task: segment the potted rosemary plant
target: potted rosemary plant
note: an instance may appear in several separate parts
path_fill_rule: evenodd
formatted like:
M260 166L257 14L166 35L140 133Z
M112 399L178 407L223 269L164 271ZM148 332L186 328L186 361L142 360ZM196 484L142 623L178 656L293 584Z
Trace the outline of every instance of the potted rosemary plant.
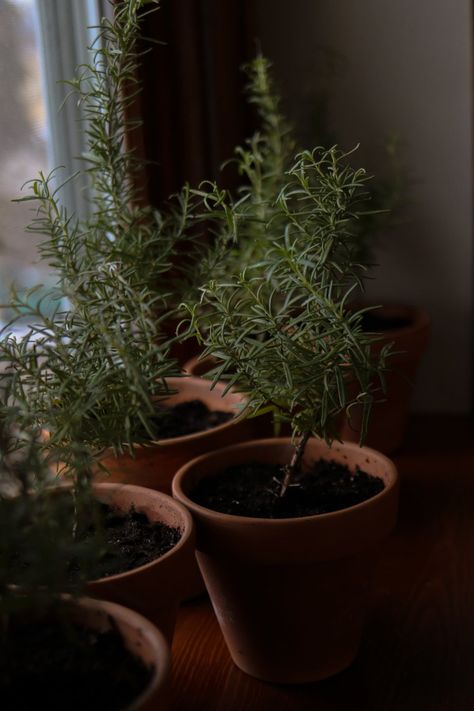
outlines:
M279 97L275 89L268 59L259 55L245 67L248 78L247 100L256 107L260 121L260 128L244 145L236 148L234 161L244 182L233 205L233 224L229 224L226 213L218 208L222 195L217 187L212 195L200 193L205 200L208 214L215 218L214 231L219 235L218 240L221 250L211 252L212 263L204 263L203 270L211 271L224 282L227 276L235 276L248 264L258 264L276 235L281 233L281 217L275 207L292 165L296 140L290 125L281 111ZM379 306L364 301L362 285L349 296L356 306L367 308L361 319L362 329L377 336L373 343L374 357L383 348L393 344L393 354L385 374L385 397L374 403L374 414L367 435L367 443L385 452L392 452L401 445L406 427L413 383L429 338L430 322L428 315L422 309L398 304ZM387 141L386 151L390 171L386 179L370 180L360 198L357 217L347 216L352 225L346 236L347 244L339 251L343 259L349 250L353 263L361 265L361 271L368 274L375 264L374 250L381 234L397 224L396 213L406 201L406 178L400 161L396 138ZM357 442L362 429L363 406L353 406L350 418L341 418L340 437ZM201 355L187 362L185 369L192 374L205 375L217 365L210 356Z
M49 263L58 278L58 292L48 297L58 305L51 318L39 304L16 293L11 305L22 321L33 325L22 341L5 338L3 360L16 363L16 386L21 397L34 398L34 409L56 448L72 440L90 444L109 480L168 491L177 466L200 453L239 440L242 426L235 420L242 406L242 397L218 385L211 391L207 382L184 376L171 351L178 337L169 334L168 322L173 319L186 280L176 254L189 226L190 196L187 187L158 211L144 204L135 178L142 165L127 142L138 122L131 113L138 89L136 71L140 56L136 47L142 12L151 12L158 4L137 0L114 4L113 20L103 19L92 52L91 64L80 67L76 78L69 83L84 112L88 148L84 171L89 176L90 213L82 218L69 214L63 205L56 172L31 181L29 195L22 200L31 201L38 212L29 229L45 237L40 247L40 256Z
M334 148L301 153L287 173L287 182L258 225L267 243L259 257L236 275L210 279L202 288L201 304L189 304L192 321L205 346L204 354L217 358L220 373L247 395L249 412L269 411L291 425L293 437L247 442L205 455L182 467L173 481L173 494L192 511L197 527L197 558L234 663L248 673L271 682L310 682L333 674L349 665L356 652L362 625L362 614L376 544L394 528L397 505L397 476L395 466L381 454L355 444L336 442L341 415L361 403L366 426L372 401L378 396L373 386L384 367L386 348L374 359L371 350L373 337L362 330L363 312L347 309L348 299L362 276L351 249L351 225L365 196L366 174L349 166L346 155ZM228 234L238 230L242 204L215 188L203 197L213 213L219 208L228 221Z
M0 684L4 708L93 709L137 709L166 708L166 690L170 661L169 647L162 634L147 620L138 614L118 605L83 597L87 571L95 568L103 555L104 541L99 531L78 543L74 538L77 532L77 508L89 507L91 493L79 471L73 496L52 496L49 487L51 476L44 458L40 434L32 429L20 430L9 423L10 416L18 417L16 408L2 408L0 442ZM81 574L71 577L71 560L79 566Z

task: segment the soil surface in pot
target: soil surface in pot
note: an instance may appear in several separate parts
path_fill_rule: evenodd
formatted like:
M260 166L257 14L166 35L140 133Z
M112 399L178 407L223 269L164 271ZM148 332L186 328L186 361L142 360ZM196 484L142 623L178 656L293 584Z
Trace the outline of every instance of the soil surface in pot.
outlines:
M129 571L159 558L175 546L181 538L181 531L159 522L150 522L145 514L139 512L132 508L127 512L123 512L97 501L95 506L90 502L86 518L81 517L74 536L73 533L74 517L74 500L69 492L62 492L50 501L52 517L59 511L58 519L62 524L63 547L58 556L57 565L64 565L64 571L72 582L85 575L90 581ZM8 565L12 571L18 570L20 581L24 569L36 564L34 557L38 552L36 545L30 546L27 541L20 549L12 550ZM86 571L81 571L79 561L80 556L83 560L91 560ZM11 505L20 506L21 514L21 500L12 498ZM95 551L105 551L97 562L92 565L92 560L98 560ZM80 549L82 555L74 558L74 549ZM24 521L22 525L29 526L28 521ZM55 542L45 541L49 546ZM13 578L12 583L18 582Z
M388 316L380 313L369 311L371 312L366 312L362 315L361 324L364 332L375 332L379 333L396 330L409 327L412 323L411 319L398 316Z
M192 400L180 403L172 407L159 406L157 409L158 413L152 420L153 429L156 433L154 439L159 440L183 436L211 429L230 420L234 417L233 413L224 411L210 410L205 403L199 400ZM143 437L146 439L146 432Z
M117 711L130 705L145 689L153 672L125 648L122 637L117 630L100 633L74 625L68 625L52 619L42 621L12 622L8 629L8 639L6 644L0 644L0 674L1 708L7 711L24 711L34 709L53 711Z
M259 462L254 462L233 466L215 476L203 479L191 493L192 500L209 509L228 514L261 518L292 518L326 513L344 509L362 502L372 497L384 489L383 481L358 469L353 473L345 466L332 461L318 460L291 486L282 498L278 494L283 476L282 466Z
M126 572L150 562L162 556L174 547L178 542L181 536L181 531L159 522L150 522L145 514L136 511L132 508L126 513L117 510L101 502L99 512L102 525L101 535L105 544L107 551L93 571L88 571L88 579L96 579ZM95 525L91 522L89 526L84 528L77 542L85 541L95 535ZM70 574L73 579L81 573L76 561L70 561Z

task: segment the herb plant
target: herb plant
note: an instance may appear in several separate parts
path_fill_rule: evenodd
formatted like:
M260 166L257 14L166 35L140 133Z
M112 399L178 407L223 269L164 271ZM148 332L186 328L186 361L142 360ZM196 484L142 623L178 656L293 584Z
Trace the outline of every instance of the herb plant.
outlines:
M204 202L207 217L212 216L211 229L218 236L217 243L220 247L220 252L214 248L204 269L222 277L238 274L246 265L259 261L277 235L283 233L285 222L276 206L280 193L287 181L286 173L293 167L297 142L295 131L282 112L280 98L276 90L269 59L260 54L244 67L248 79L246 90L248 103L256 107L260 127L245 144L236 148L234 157L230 162L236 166L243 183L233 201L232 213L227 213L220 208L225 204L226 196L216 184L204 184L201 191L192 191ZM384 179L372 179L364 183L364 192L359 194L358 213L345 237L346 250L350 247L354 261L366 267L374 266L374 249L380 233L400 223L400 210L407 202L407 184L405 168L400 157L399 141L396 136L390 136L386 144L387 174ZM351 151L345 155L348 161L352 160L355 153ZM323 145L323 150L330 151L331 145ZM194 213L198 209L193 205Z
M176 245L182 239L187 228L189 192L186 188L159 212L143 204L135 179L141 163L126 142L138 123L132 115L133 101L140 88L135 77L140 55L136 46L142 14L157 8L154 1L148 10L146 0L128 0L114 5L114 20L103 19L93 46L93 62L79 68L77 78L68 83L84 110L88 151L84 170L90 178L91 213L84 217L70 215L61 201L61 185L57 185L57 174L41 175L29 183L30 193L26 198L37 210L29 229L44 236L39 253L56 273L58 285L47 297L55 305L52 316L41 298L35 305L30 296L13 292L9 306L16 314L15 325L27 324L22 337L7 327L0 342L1 386L4 404L18 406L20 412L51 433L44 447L56 450L67 470L75 444L88 448L90 455L97 458L104 447L111 447L118 453L133 449L134 443L154 437L157 415L156 402L170 395L166 377L180 375L179 366L169 354L172 337L167 335L176 276L173 260Z
M286 180L285 173L291 166L294 154L294 141L290 127L280 109L280 100L275 91L270 69L270 63L263 55L259 55L244 67L247 77L246 93L249 103L255 106L261 124L260 128L244 145L236 147L234 158L227 162L234 164L243 181L231 209L227 209L228 203L226 192L221 190L217 184L203 183L200 190L193 190L192 195L199 202L192 204L192 216L200 218L199 200L205 209L203 217L206 222L206 227L216 238L206 260L201 255L198 264L203 264L195 282L211 271L215 275L224 278L228 275L236 276L246 264L258 262L267 249L269 241L277 228L275 224L281 216L275 205L276 199Z
M256 223L260 234L265 234L265 246L259 250L259 258L242 265L238 274L211 275L203 286L200 304L188 304L193 324L205 346L204 355L213 355L219 362L214 378L224 377L247 395L249 412L256 414L271 410L278 418L291 423L295 444L294 456L286 469L280 490L281 497L298 476L307 440L313 434L330 442L336 436L340 415L358 404L363 408L362 440L365 435L370 408L375 395L374 376L382 374L386 349L375 363L369 350L374 337L363 332L361 324L362 312L349 309L348 303L354 290L360 286L364 270L355 258L353 224L362 216L368 178L364 170L351 167L346 154L335 148L301 152L284 176L286 182L266 206L266 212ZM201 197L219 228L208 264L212 264L214 255L221 253L229 241L238 241L240 224L248 221L248 213L242 211L242 202L215 186Z

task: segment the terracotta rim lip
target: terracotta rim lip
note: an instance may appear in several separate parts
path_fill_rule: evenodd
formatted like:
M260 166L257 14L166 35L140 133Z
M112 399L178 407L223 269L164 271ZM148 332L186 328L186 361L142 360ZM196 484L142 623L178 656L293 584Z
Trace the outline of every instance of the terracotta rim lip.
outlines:
M354 308L363 310L368 309L367 313L383 314L384 310L389 309L399 310L405 317L411 320L410 324L406 326L384 332L373 332L383 334L381 339L391 340L410 333L421 331L430 327L431 319L427 311L421 308L415 306L393 302L384 302L380 304L363 302L357 302Z
M147 497L151 497L156 498L170 502L173 507L178 508L178 510L184 520L184 525L180 539L167 553L154 559L143 565L135 567L130 570L104 577L87 580L85 585L100 585L115 581L141 572L147 570L165 560L169 558L189 543L194 529L194 523L191 515L184 505L179 501L164 493L148 488L130 484L110 483L105 482L93 484L93 491L98 489L103 491L124 490L128 491L132 494L146 492ZM62 488L71 488L71 483L65 482L50 488L52 491Z
M150 440L149 443L138 443L133 446L138 450L145 450L151 448L155 448L164 449L168 447L173 447L177 445L193 442L198 439L206 439L215 433L219 433L232 427L239 422L246 418L242 411L236 414L228 421L210 429L176 437L158 440ZM182 377L170 378L165 379L169 382L174 381L180 382L195 381L212 384L212 381L193 375L183 375ZM244 394L236 392L233 388L229 388L228 392L240 397L243 405L245 406L247 400ZM210 392L218 387L226 388L226 383L219 380L213 388L209 387ZM126 456L134 456L126 451ZM103 456L109 456L107 453Z
M158 687L164 684L170 671L171 659L169 647L162 632L148 619L136 611L119 604L103 600L98 600L88 597L81 597L75 602L79 607L94 611L98 610L118 620L122 620L131 627L143 632L146 630L146 639L154 649L158 663L154 665L152 677L144 690L123 711L134 711L140 708L143 703L148 700Z
M292 439L288 438L280 438L253 440L234 445L199 456L182 466L175 475L172 484L172 491L174 496L191 510L204 515L217 517L224 522L233 523L240 520L243 524L262 525L277 527L282 525L287 526L312 520L326 521L330 518L340 517L354 511L370 507L373 503L387 496L398 486L399 478L398 471L393 461L383 454L369 447L360 447L355 443L343 441L339 443L342 448L351 450L355 449L362 450L375 457L384 464L392 476L391 481L385 485L382 491L363 502L332 512L295 517L274 519L257 517L241 516L219 512L202 506L194 502L182 489L181 483L191 468L211 458L215 455L245 449L251 449L257 445L260 447L282 446L291 446Z

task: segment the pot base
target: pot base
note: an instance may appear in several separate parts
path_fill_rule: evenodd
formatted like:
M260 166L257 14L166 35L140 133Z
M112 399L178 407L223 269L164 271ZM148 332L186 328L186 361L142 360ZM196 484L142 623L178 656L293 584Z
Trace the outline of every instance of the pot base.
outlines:
M247 564L242 560L217 558L197 553L199 565L207 587L212 591L211 598L214 610L233 661L240 669L251 676L270 683L287 684L311 683L333 676L350 666L357 654L361 635L375 552L372 556L367 555L303 565L272 566ZM245 620L245 624L236 624L236 619Z

